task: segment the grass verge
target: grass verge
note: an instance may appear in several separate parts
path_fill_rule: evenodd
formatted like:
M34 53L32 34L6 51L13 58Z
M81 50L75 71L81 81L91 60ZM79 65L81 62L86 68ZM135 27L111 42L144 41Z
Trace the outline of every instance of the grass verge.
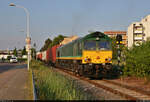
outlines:
M57 72L53 71L53 69L47 67L42 64L41 62L37 61L32 61L31 66L34 73L35 82L35 86L37 91L37 95L38 99L43 100L92 100L92 97L83 92L77 88L73 80L70 79L72 78L69 78Z
M27 89L25 93L26 93L25 96L26 94L26 99L29 100L33 100L33 87L32 83L33 85L32 80L32 70L28 71L28 77L27 81L26 86Z

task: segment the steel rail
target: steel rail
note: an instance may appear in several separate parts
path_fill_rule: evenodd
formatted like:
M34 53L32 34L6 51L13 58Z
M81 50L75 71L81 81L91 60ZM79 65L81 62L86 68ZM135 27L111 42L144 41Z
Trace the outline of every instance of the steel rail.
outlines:
M109 80L104 79L102 80L108 83L109 83L123 87L128 89L133 90L136 92L137 92L150 96L150 92L146 91L143 90L138 88L129 86L124 84L119 83Z

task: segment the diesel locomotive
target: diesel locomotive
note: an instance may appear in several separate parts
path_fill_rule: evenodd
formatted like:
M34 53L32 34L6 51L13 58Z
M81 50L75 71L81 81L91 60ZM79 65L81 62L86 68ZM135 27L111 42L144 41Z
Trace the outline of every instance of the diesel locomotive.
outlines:
M110 38L106 35L104 33L98 32L94 32L92 33L87 35L81 38L79 38L69 43L59 47L56 50L56 56L55 65L60 67L60 66L74 72L76 74L82 76L92 77L96 77L97 78L102 77L110 73L111 73L112 67L112 42Z
M37 59L39 59L49 64L57 67L64 68L73 72L78 75L83 76L99 78L101 77L101 78L109 75L112 71L112 43L111 38L110 38L106 35L104 33L98 32L94 32L85 36L72 41L72 42L62 45L56 45L50 48L49 48L45 51L37 53Z

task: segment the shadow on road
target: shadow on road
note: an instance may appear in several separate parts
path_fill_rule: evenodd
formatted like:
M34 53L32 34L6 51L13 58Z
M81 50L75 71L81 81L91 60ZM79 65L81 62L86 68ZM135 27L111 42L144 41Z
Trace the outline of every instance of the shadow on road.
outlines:
M9 70L18 69L23 68L27 68L27 65L23 63L0 63L0 74Z

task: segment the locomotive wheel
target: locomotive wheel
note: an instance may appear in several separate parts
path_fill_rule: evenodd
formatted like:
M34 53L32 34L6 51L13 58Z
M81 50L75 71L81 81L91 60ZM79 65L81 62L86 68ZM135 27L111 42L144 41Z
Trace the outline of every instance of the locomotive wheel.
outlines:
M78 65L74 64L73 67L75 76L76 74L77 76L79 71L78 70Z
M78 65L79 73L80 76L83 76L83 66L82 65Z
M113 73L112 66L113 65L110 64L106 65L107 75L106 77L108 78L112 78L113 77Z
M76 75L79 76L79 69L78 66L80 65L76 65Z
M74 65L72 65L73 69L73 73L76 74L76 70Z

